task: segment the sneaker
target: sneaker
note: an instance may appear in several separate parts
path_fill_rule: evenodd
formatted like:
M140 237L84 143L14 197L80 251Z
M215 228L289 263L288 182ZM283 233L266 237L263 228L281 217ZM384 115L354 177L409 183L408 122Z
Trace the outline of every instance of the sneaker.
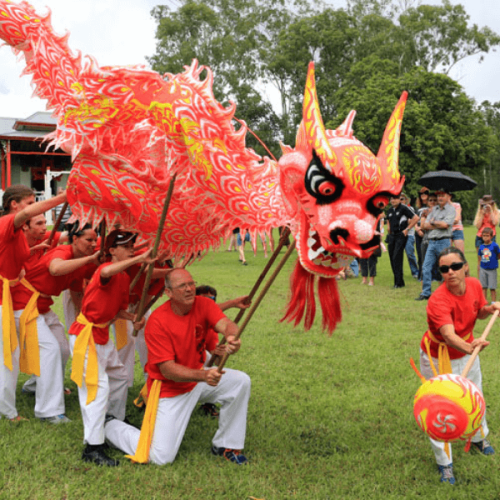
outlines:
M104 444L100 445L88 445L88 443L82 454L82 459L86 462L91 462L99 466L105 465L111 467L118 466L120 461L108 457L104 451Z
M207 416L212 416L210 417L218 418L219 416L219 412L216 405L215 405L211 403L205 403L200 406L200 410Z
M35 395L36 391L36 385L23 385L22 389L22 393L24 394Z
M487 439L483 439L482 441L478 442L473 442L470 444L481 453L487 456L496 454L495 453L494 449L491 445Z
M42 422L47 422L52 424L56 424L69 423L72 421L63 414L60 414L60 415L49 417L44 418L40 418L41 423Z
M238 465L244 465L248 463L247 459L242 453L241 455L241 450L230 449L222 448L218 448L212 445L212 454L224 457L225 459Z
M429 296L426 296L422 294L414 300L418 301L422 301L430 299L429 298Z
M443 482L447 482L451 485L455 485L455 478L453 472L453 464L448 464L450 465L438 465L438 468L441 475L440 482L443 483Z

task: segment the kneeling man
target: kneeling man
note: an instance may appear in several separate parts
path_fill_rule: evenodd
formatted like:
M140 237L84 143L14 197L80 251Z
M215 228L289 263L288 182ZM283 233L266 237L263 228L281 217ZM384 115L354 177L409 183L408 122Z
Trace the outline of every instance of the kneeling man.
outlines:
M226 317L213 300L196 295L196 284L188 271L177 268L166 277L166 293L170 300L153 312L146 326L145 337L148 349L148 362L147 366L149 399L142 430L141 442L139 444L139 430L118 420L111 420L106 424L105 431L107 440L116 447L131 455L135 453L134 461L146 461L149 451L149 461L160 465L173 462L176 456L192 413L198 402L221 403L219 427L212 441L212 453L240 465L248 461L241 453L245 442L247 408L250 395L250 379L244 372L228 369L220 373L215 369L204 369L206 335L211 327L226 337L228 353L233 354L239 350L241 340L234 340L238 330L237 325ZM156 420L150 418L151 408L156 409ZM140 449L145 449L146 456L139 457ZM148 432L152 433L152 439L144 437Z

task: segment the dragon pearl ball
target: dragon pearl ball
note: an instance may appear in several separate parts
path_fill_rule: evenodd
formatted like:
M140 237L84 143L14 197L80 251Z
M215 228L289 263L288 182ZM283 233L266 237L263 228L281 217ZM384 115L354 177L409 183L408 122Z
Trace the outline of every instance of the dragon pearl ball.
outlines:
M486 405L481 391L469 380L459 375L453 374L443 374L428 380L419 388L414 399L414 415L418 425L428 436L435 440L448 442L458 440L468 440L478 431L485 413Z

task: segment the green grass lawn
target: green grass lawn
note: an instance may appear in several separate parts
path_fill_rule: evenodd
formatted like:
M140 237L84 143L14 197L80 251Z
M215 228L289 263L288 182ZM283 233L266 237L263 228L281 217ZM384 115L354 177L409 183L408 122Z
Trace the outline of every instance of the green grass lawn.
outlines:
M409 365L410 356L418 362L420 339L426 328L425 303L413 301L420 294L420 284L412 278L405 260L406 288L394 290L388 255L384 253L379 263L375 287L360 286L360 278L340 282L344 319L331 338L320 331L321 317L309 333L279 322L288 294L288 280L295 258L290 259L242 337L243 348L226 366L243 370L251 376L252 386L245 453L251 459L248 467L238 467L210 455L210 443L218 423L195 411L175 462L170 466L134 465L123 459L119 468L100 468L81 462L83 430L75 385L70 381L68 369L66 384L74 391L66 399L67 415L74 421L64 427L39 423L33 415L34 397L20 393L21 384L28 377L20 375L18 390L18 411L31 421L15 425L0 419L0 499L249 499L357 499L418 498L491 499L500 497L500 376L498 372L498 325L490 335L491 345L481 356L491 441L499 453L491 458L464 452L462 443L454 445L455 486L441 485L428 440L415 423L412 411L413 396L421 383ZM247 245L248 267L241 266L236 252L212 252L189 268L197 282L216 286L221 301L247 293L266 263L261 248L254 258ZM131 404L142 384L140 365L137 359L135 385L129 396L128 415L131 421L140 426L143 414ZM473 275L477 274L473 227L465 230L467 255ZM487 322L479 322L475 334L481 334ZM63 317L59 299L55 309ZM112 451L113 457L120 458L121 452Z

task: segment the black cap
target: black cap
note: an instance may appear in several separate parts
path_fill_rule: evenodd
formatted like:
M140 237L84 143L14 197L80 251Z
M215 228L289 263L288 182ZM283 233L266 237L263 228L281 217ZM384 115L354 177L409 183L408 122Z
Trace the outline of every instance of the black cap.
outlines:
M131 241L134 242L137 238L138 234L136 233L128 232L119 230L115 230L107 235L105 248L107 249L114 247L127 244Z

